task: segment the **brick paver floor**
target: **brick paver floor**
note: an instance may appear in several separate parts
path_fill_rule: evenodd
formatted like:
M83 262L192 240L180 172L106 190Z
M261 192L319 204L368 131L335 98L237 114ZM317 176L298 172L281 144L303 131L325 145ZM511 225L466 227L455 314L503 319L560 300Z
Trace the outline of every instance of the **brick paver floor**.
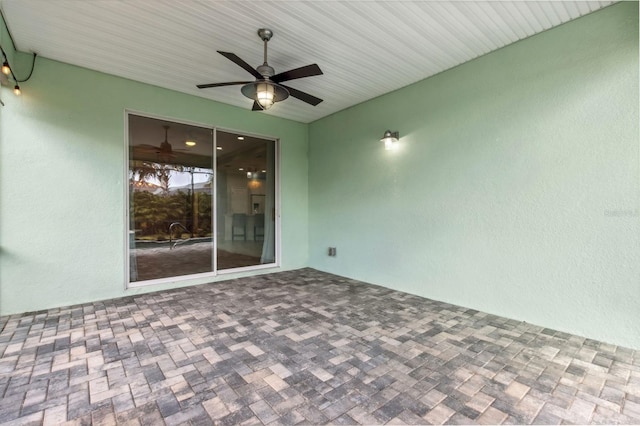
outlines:
M0 421L4 424L113 424L117 423L138 424L361 424L640 423L640 352L308 269L303 269L17 315L0 317Z

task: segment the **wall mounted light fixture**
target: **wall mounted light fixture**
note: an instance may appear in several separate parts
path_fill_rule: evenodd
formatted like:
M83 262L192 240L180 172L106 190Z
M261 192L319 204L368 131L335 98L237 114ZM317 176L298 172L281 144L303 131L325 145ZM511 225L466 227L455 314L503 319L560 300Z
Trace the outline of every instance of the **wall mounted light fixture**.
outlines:
M397 146L399 138L399 133L398 131L392 132L390 130L386 130L381 140L380 138L380 141L384 143L386 151L387 150L391 150L395 148Z

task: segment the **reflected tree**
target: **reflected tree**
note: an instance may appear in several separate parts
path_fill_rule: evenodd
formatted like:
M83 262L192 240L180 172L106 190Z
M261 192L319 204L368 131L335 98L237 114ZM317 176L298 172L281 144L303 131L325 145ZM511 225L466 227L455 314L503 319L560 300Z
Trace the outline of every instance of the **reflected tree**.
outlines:
M211 206L212 198L210 193L194 191L193 177L194 173L202 173L195 168L140 160L130 160L129 178L131 191L130 195L132 216L132 226L136 231L136 238L147 238L161 240L167 238L171 222L180 222L192 231L190 237L197 235L201 237L211 235L212 229L212 210ZM187 172L191 174L191 185L187 192L181 190L172 192L170 186L171 177L173 172ZM210 192L212 177L206 186ZM180 232L176 237L183 237Z
M172 172L182 172L185 168L180 165L175 165L164 163L160 163L137 160L132 160L130 163L130 184L135 185L142 186L150 184L149 180L154 179L159 182L161 187L165 193L168 193L170 188L170 180Z

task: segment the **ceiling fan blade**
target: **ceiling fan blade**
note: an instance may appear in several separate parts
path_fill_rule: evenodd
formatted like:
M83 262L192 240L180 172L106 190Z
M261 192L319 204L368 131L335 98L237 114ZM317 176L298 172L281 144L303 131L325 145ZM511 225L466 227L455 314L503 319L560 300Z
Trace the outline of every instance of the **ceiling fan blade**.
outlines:
M252 108L252 111L261 111L263 110L260 106L257 101L254 101Z
M233 53L227 52L217 51L222 55L247 71L253 75L257 79L261 79L264 77L260 73L243 60Z
M290 95L302 101L315 106L322 102L323 100L314 96L296 89L289 87L290 86L280 85L285 88L289 91Z
M214 87L218 87L234 85L238 85L251 83L251 81L239 81L237 82L216 83L206 84L200 84L196 86L197 88L201 89Z
M285 81L318 75L322 75L323 73L317 64L312 64L306 66L294 69L281 73L274 75L271 80L278 83Z
M138 151L153 152L157 152L159 151L159 147L151 145L145 144L140 144L138 145L133 145L132 147L133 149Z

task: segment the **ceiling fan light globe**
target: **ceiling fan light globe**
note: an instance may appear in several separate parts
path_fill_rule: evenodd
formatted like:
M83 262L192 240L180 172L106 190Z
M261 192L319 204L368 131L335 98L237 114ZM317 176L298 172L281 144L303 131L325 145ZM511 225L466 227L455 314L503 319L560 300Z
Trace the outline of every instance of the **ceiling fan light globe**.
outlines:
M258 101L258 103L263 110L267 110L271 108L273 106L273 102L263 101Z
M259 81L249 83L241 87L241 91L244 96L255 101L262 110L266 110L273 106L274 103L282 101L288 98L289 94L288 90L281 86L269 80L257 80Z
M264 83L263 85L262 83L257 85L256 89L255 100L261 107L261 108L265 110L270 108L274 103L274 88L272 85Z
M264 110L270 109L273 105L274 103L272 99L266 99L262 98L264 99L258 99L257 101L261 108Z
M275 100L275 89L273 84L265 83L257 83L256 88L255 101L265 110L269 109L274 104Z

